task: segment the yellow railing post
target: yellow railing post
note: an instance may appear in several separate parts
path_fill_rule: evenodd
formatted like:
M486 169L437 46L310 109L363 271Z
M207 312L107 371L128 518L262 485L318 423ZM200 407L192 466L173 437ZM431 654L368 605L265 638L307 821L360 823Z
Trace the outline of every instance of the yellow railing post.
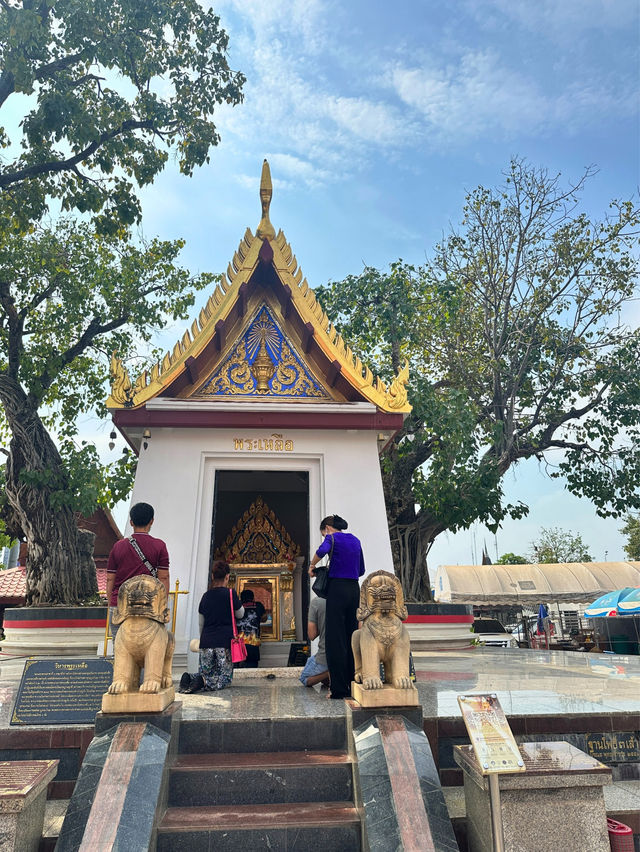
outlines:
M171 632L175 633L175 628L177 613L178 595L185 594L189 594L189 590L179 591L179 581L177 578L175 584L175 589L168 593L173 596L172 617L171 628Z
M103 656L106 658L107 655L108 641L112 638L110 634L110 608L107 603L107 611L105 627L105 634L104 641Z

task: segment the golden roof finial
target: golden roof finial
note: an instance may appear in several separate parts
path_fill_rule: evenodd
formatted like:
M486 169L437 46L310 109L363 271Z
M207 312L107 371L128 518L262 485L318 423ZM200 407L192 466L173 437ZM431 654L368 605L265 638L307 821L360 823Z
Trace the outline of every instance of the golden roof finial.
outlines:
M269 165L266 158L263 163L260 186L260 197L262 213L262 218L257 229L256 235L260 238L270 240L275 238L275 230L269 219L269 211L272 194L272 184Z

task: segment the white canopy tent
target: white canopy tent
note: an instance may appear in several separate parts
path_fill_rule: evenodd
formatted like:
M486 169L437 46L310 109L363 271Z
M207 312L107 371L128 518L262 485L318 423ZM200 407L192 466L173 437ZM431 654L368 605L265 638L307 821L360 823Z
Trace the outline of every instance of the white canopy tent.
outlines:
M491 565L438 566L435 578L435 601L446 603L481 604L501 605L508 604L536 606L541 603L561 602L580 603L589 602L606 593L627 586L640 588L640 562L593 562L583 563Z

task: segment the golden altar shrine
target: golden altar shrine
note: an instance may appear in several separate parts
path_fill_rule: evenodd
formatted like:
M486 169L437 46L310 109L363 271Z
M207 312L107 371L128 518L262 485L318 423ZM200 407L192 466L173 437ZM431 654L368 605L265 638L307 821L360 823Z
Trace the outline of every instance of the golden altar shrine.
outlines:
M252 589L256 601L260 601L265 607L267 618L261 625L261 640L266 641L291 641L296 639L296 593L300 599L299 585L303 560L298 546L260 495L243 514L223 543L214 553L214 558L227 560L231 568L229 584L240 595L244 589Z

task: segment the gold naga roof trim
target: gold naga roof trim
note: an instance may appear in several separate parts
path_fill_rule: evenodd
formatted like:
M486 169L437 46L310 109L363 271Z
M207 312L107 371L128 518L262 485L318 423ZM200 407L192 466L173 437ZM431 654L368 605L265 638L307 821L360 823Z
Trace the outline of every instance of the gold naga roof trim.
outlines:
M196 359L215 335L217 326L228 318L239 297L240 287L250 281L258 265L261 248L267 242L273 254L271 263L282 285L290 291L292 304L302 321L313 326L313 339L329 363L338 362L342 376L363 399L372 403L382 412L404 414L411 410L407 395L409 369L407 361L389 386L380 378L374 376L369 368L350 348L339 333L316 298L301 270L289 244L281 230L276 234L269 217L272 188L269 166L265 159L260 184L261 220L255 235L248 227L231 261L199 315L170 352L166 353L161 361L139 375L133 382L124 364L114 352L110 363L111 392L106 404L109 409L135 409L160 395L187 370L189 359Z

